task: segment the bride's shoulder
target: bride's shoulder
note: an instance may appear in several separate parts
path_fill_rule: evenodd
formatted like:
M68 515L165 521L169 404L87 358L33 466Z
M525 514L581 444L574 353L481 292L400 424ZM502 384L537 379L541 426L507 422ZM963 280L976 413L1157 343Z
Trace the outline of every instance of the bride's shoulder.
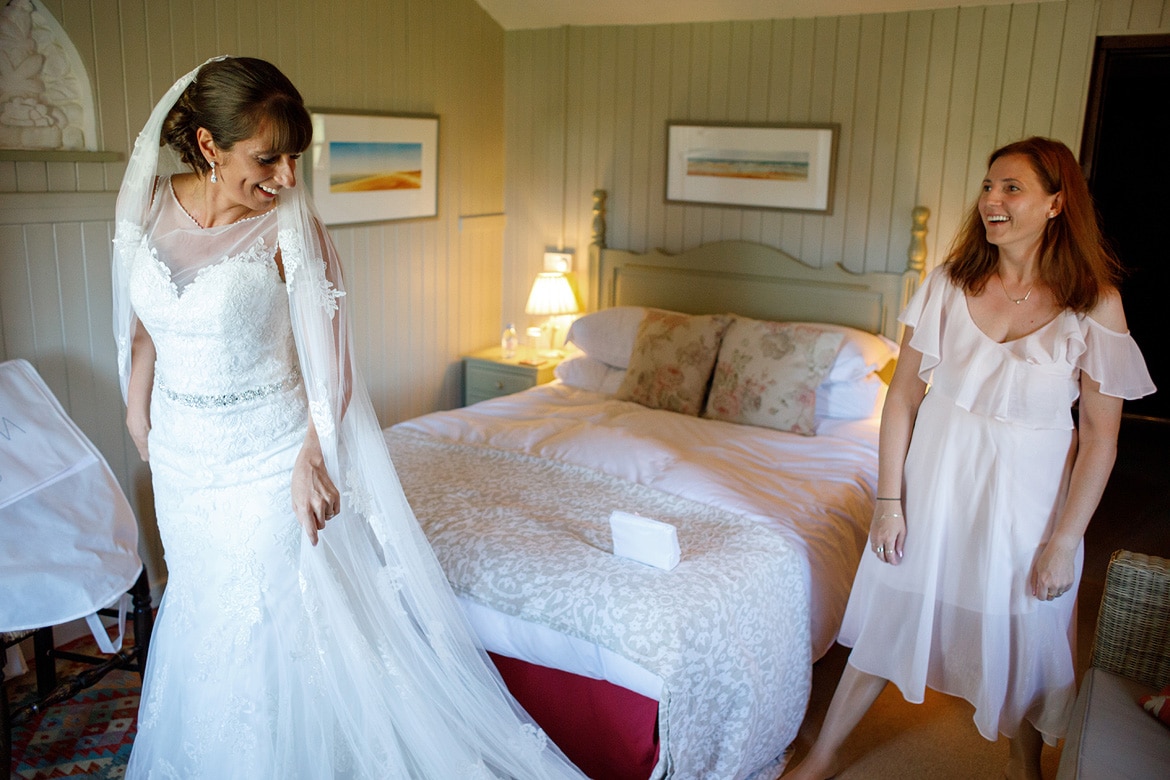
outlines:
M175 195L181 199L185 195L191 193L198 177L192 172L174 174L168 177L160 177L159 182L159 186L167 186L168 183Z

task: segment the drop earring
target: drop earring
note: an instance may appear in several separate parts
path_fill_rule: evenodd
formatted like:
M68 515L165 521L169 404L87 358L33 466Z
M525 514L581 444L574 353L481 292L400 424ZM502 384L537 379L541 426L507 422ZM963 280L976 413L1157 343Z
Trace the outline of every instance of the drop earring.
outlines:
M217 177L215 168L216 164L214 161L209 161L211 168L211 174L210 179L211 183L217 183Z

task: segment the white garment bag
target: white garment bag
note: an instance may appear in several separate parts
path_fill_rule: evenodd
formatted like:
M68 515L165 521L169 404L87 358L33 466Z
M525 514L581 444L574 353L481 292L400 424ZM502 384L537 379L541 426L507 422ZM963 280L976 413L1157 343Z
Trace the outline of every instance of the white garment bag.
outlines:
M105 653L120 649L121 627L115 649L93 613L120 601L124 612L126 595L143 568L137 552L137 525L132 509L104 458L69 417L29 362L20 359L0 363L0 632L11 632L51 626L86 617Z

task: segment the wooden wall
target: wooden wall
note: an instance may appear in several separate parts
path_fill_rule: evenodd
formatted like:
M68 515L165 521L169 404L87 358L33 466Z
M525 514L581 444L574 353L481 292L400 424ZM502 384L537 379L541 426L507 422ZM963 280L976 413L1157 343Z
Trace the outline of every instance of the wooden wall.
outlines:
M284 69L314 107L440 114L440 214L436 220L336 228L356 315L359 361L384 424L459 403L459 355L494 341L504 320L524 323L523 303L544 248L573 247L586 296L590 193L596 186L610 189L610 236L615 247L676 249L719 238L747 238L777 245L814 264L840 261L853 270L900 269L908 245L908 209L921 202L934 210L929 238L934 259L945 244L995 142L1035 131L1078 141L1093 35L1170 32L1170 0L1086 0L832 18L637 27L572 28L504 33L473 0L168 0L42 0L77 46L94 88L101 148L125 154L153 104L176 77L215 53L262 56ZM109 268L113 205L124 162L0 162L0 359L29 358L112 465L144 520L144 552L155 576L160 570L145 471L124 434L110 329ZM741 121L834 121L842 125L835 209L830 217L664 205L662 200L666 119Z
M498 338L502 279L503 203L503 30L472 0L353 0L328 4L311 0L171 0L46 0L45 5L66 30L86 65L98 107L100 148L121 153L121 162L0 162L0 360L21 357L33 363L76 421L104 453L138 509L144 531L143 549L156 583L160 577L160 551L154 534L147 473L124 432L124 412L117 385L111 324L110 245L114 202L130 144L156 101L178 76L220 52L256 56L275 62L298 86L310 106L366 111L427 113L440 115L439 218L332 229L341 250L357 332L358 359L380 418L385 424L460 403L460 356Z
M1162 34L1170 33L1170 0L1101 0L1099 21L1097 27L1097 35L1124 35L1157 33Z
M714 240L747 239L779 247L813 265L840 262L853 271L899 271L905 264L912 207L925 204L932 212L927 239L930 261L937 262L977 192L989 151L1001 144L1033 133L1056 137L1078 150L1099 9L1093 0L1069 0L841 17L627 27L587 27L516 31L507 33L507 165L504 314L521 322L526 294L546 248L573 248L579 283L587 301L591 295L586 249L591 237L590 196L595 187L609 190L609 245L639 251L657 247L677 251ZM835 197L831 216L731 208L669 205L664 202L665 127L668 120L735 122L830 122L840 124ZM1170 0L1105 0L1099 18L1113 32L1153 32L1170 24Z

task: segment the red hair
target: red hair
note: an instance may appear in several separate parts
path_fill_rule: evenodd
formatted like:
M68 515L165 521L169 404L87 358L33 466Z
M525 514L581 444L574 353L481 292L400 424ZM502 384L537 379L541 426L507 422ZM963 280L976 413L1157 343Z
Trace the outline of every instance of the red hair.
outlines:
M1041 242L1038 271L1040 281L1052 291L1059 306L1078 312L1087 312L1093 308L1102 294L1116 285L1120 271L1120 263L1101 234L1093 201L1078 163L1069 148L1061 141L1036 136L1000 147L988 159L988 168L1000 157L1018 155L1026 159L1048 195L1062 193L1061 211L1047 223ZM998 267L998 248L988 242L977 203L971 209L953 243L945 262L951 280L968 293L979 294Z

